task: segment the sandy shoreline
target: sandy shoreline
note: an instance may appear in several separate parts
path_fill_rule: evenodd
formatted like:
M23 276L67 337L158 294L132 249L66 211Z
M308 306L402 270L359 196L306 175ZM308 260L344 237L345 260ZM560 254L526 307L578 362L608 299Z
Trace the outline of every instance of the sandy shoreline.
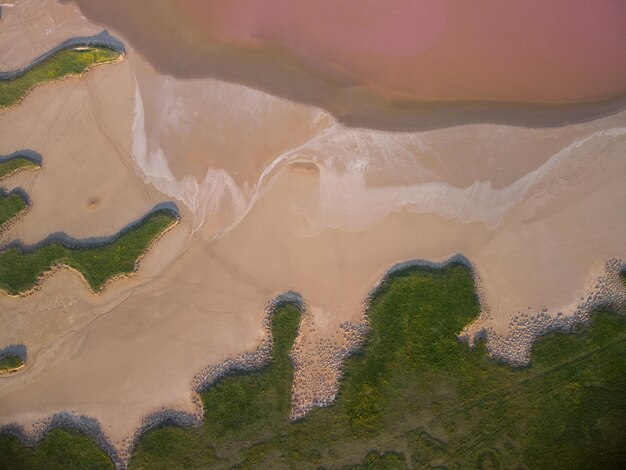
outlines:
M85 287L94 295L98 295L111 283L121 279L127 279L136 274L139 269L141 261L156 243L179 223L180 217L177 207L159 207L158 205L140 219L134 221L112 235L83 240L74 239L63 233L54 233L33 245L25 246L18 241L0 244L0 250L15 249L22 253L29 253L52 243L59 243L68 249L97 248L109 245L128 232L138 227L148 218L158 212L166 212L173 216L173 223L164 230L148 244L136 260L133 269L130 273L119 274L110 278L96 290L92 289L82 272L64 263L55 263L35 280L35 285L31 288L13 295L0 287L0 295L16 298L22 298L32 294L39 290L44 282L60 270L68 270L77 274L83 282ZM9 220L6 224L13 224L29 210L30 203L25 209L16 215L14 219ZM3 225L3 231L9 229ZM0 235L4 232L0 231Z
M263 370L271 359L272 342L271 321L276 310L287 303L295 305L301 313L297 337L290 354L294 367L294 383L292 391L292 408L290 419L297 420L316 407L331 406L339 389L344 361L361 347L368 332L368 310L371 302L382 288L395 274L422 268L441 269L460 263L473 273L477 296L481 305L481 316L459 333L459 339L468 342L471 347L478 338L486 338L490 354L497 359L516 366L526 365L530 358L530 351L535 340L541 336L556 331L570 332L581 325L588 326L594 311L603 307L623 308L626 304L626 293L621 276L626 264L621 260L611 260L607 266L607 274L598 280L598 290L585 301L573 315L551 317L545 313L532 318L523 316L511 319L517 328L514 336L505 338L494 333L492 329L481 327L487 314L479 280L471 262L462 255L456 255L440 263L421 260L412 260L394 265L385 274L364 300L362 318L358 324L344 324L345 340L342 348L317 347L313 352L318 355L322 350L321 365L331 372L330 378L320 381L320 374L311 374L310 358L305 355L302 341L303 329L309 327L306 305L298 294L290 292L280 295L268 302L263 319L264 336L259 346L252 352L241 353L219 364L209 366L197 374L191 383L193 412L163 408L144 417L132 437L119 441L112 441L97 420L68 411L60 412L27 428L16 423L0 424L0 433L16 436L24 445L33 447L55 428L72 429L90 436L112 459L116 467L122 469L128 466L133 450L145 433L165 423L186 427L202 425L204 408L199 394L224 377ZM24 369L24 364L10 373Z
M117 468L126 468L130 460L132 451L143 435L150 430L164 423L171 423L181 426L198 426L203 422L204 409L199 393L206 389L222 378L239 373L259 371L270 362L273 341L271 329L272 318L277 309L286 304L294 304L300 311L302 316L300 324L304 321L306 310L301 298L296 294L288 292L273 299L268 303L263 320L264 337L260 345L252 352L242 353L219 364L208 366L196 375L192 383L194 411L191 413L172 410L164 408L143 418L142 422L132 437L121 442L111 442L98 421L83 415L77 415L73 412L64 411L33 425L27 429L15 423L0 425L0 434L7 434L15 436L25 445L33 447L51 431L56 428L73 429L92 437L111 458Z
M63 50L77 48L83 46L104 46L112 49L123 55L124 51L124 46L120 41L108 35L105 30L101 33L93 36L71 38L64 41L60 44L47 51L35 58L27 65L17 70L5 71L0 71L0 80L10 80L27 72L51 57L55 54Z
M28 65L20 69L12 71L0 72L0 80L9 81L28 72L57 53L69 49L76 49L82 46L103 46L112 49L119 53L119 57L114 60L96 63L89 65L83 72L68 74L60 78L53 80L36 83L32 86L20 97L18 101L6 106L0 107L0 109L8 109L17 106L35 89L42 86L51 86L64 80L70 78L79 78L83 76L92 69L98 66L114 64L123 60L124 56L124 52L123 45L103 32L97 36L89 37L68 39L58 46L36 58Z

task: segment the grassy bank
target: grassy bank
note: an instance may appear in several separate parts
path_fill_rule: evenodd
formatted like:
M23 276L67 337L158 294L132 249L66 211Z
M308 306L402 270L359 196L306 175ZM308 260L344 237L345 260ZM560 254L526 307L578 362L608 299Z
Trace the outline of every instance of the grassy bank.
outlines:
M197 430L164 426L147 434L138 446L132 461L132 468L269 468L338 468L355 464L363 468L392 468L444 466L451 468L515 468L574 468L601 462L606 468L620 460L626 433L620 424L626 410L624 404L626 357L624 318L608 312L597 315L593 327L570 335L556 334L539 341L530 368L515 369L490 361L482 344L472 351L456 339L456 334L478 315L479 309L470 272L458 265L441 270L419 269L396 274L378 294L370 309L372 331L362 352L348 361L338 401L329 408L317 410L297 423L286 423L287 409L268 405L258 388L249 386L250 377L235 377L224 380L233 391L224 395L217 386L202 394L206 407L205 424ZM396 451L379 456L370 451ZM267 426L259 426L261 417Z
M26 209L28 205L26 200L18 193L4 193L0 190L0 228L5 223Z
M293 370L288 354L297 332L300 315L296 307L288 304L279 309L274 316L272 327L274 342L272 363L261 372L228 377L220 381L201 395L206 412L204 424L198 429L185 429L166 426L149 433L149 439L142 441L135 465L145 468L166 468L171 469L221 466L238 461L229 459L228 455L241 455L241 446L251 445L250 452L242 468L249 468L261 463L274 456L274 449L263 442L282 433L289 426L288 417L290 409L290 392L293 379Z
M15 156L16 157L0 158L0 180L11 175L20 171L36 169L40 168L40 165L27 157Z
M9 79L0 79L0 109L17 104L33 87L58 80L68 76L76 76L81 75L94 65L103 64L117 60L121 54L112 48L104 46L86 46L82 47L73 47L58 51L43 61L38 63L33 66Z
M74 431L55 429L48 434L34 449L24 447L16 437L3 435L0 439L0 470L32 469L59 470L114 470L114 465L110 458L99 448L94 440Z
M0 187L0 227L5 223L27 208L28 202L20 193L6 193ZM39 164L26 157L15 156L7 158L0 158L0 180L21 171L41 168Z
M358 468L362 469L403 468L511 468L524 469L619 468L626 456L626 400L626 320L622 312L598 311L590 328L582 328L570 334L555 333L542 338L534 349L530 367L516 369L489 360L483 343L472 350L457 340L456 334L480 312L470 272L459 264L439 270L415 269L395 274L378 293L369 310L372 329L361 352L347 361L339 397L331 407L317 410L294 424L287 421L292 374L288 353L296 331L297 313L292 305L283 306L276 314L273 329L276 340L272 364L259 373L227 377L202 394L206 412L204 424L198 428L182 428L166 425L149 432L139 441L130 466L143 469L224 468ZM10 466L11 460L1 460L9 444L15 456L34 451L16 447L14 439L0 438L0 465ZM95 452L95 444L82 437L81 445Z
M6 372L17 369L23 366L24 364L23 360L19 356L13 355L6 355L0 358L0 374Z
M135 269L137 261L151 243L176 222L178 216L169 210L154 211L140 222L114 237L110 242L99 245L76 247L60 241L45 243L31 250L26 250L20 247L12 247L0 252L0 288L11 295L15 295L33 288L41 277L56 266L61 265L67 266L80 272L93 292L97 292L113 277L132 273Z

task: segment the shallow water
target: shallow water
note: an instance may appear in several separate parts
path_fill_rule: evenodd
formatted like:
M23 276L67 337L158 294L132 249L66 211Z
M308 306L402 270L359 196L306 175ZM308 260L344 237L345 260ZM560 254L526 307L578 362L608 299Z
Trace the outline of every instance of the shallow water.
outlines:
M568 0L509 2L491 0L469 3L463 0L397 0L383 3L373 0L294 2L287 0L239 0L228 2L185 0L91 2L83 0L74 0L87 16L101 23L114 26L160 70L178 76L210 76L221 66L211 54L216 48L269 49L342 88L359 87L388 99L532 102L562 103L592 100L623 93L626 89L626 3L619 0ZM254 84L258 77L253 73L241 79Z

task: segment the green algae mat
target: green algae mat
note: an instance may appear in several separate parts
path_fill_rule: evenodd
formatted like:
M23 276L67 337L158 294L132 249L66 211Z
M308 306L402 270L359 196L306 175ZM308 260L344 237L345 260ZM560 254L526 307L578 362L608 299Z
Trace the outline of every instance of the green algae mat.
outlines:
M361 351L346 362L344 378L335 404L314 411L298 422L287 421L293 373L288 354L297 332L300 311L289 303L278 308L273 318L273 361L260 372L228 376L202 393L206 419L198 429L165 425L148 432L136 447L129 467L140 469L186 469L190 468L383 469L426 468L471 469L521 469L624 468L626 452L626 312L597 311L591 325L567 334L554 332L537 341L529 368L513 368L491 360L480 342L472 351L455 336L478 315L479 309L471 273L463 266L454 264L440 270L421 268L399 272L390 277L375 297L369 310L371 330ZM0 437L0 468L68 468L68 461L76 468L110 468L113 464L90 438L68 431L54 430L33 449L24 448L15 437Z
M113 62L121 58L121 53L113 48L102 45L93 45L91 46L74 46L59 50L43 60L21 71L9 74L5 77L0 77L0 108L10 107L20 102L33 87L57 81L70 76L79 76L83 74L90 68L96 65Z

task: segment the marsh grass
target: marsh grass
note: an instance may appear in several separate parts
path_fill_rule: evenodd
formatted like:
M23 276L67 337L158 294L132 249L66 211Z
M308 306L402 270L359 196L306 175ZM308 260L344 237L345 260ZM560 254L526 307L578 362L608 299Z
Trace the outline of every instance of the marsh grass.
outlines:
M1 436L0 441L0 470L30 469L63 470L113 470L114 466L111 460L97 445L95 441L84 435L74 431L58 429L54 429L33 449L24 447L18 439L12 436Z
M41 168L39 164L28 158L19 156L14 156L16 157L0 158L0 180L19 171L35 169Z
M12 355L6 355L0 358L0 373L1 373L16 369L24 365L23 360L19 356L10 354Z
M361 469L440 468L515 468L520 469L623 468L626 445L626 373L626 320L622 312L601 311L594 314L591 327L580 328L572 333L552 333L537 341L529 367L512 368L489 359L481 342L473 350L457 340L457 334L478 315L479 309L471 274L463 265L451 265L442 269L415 268L392 275L375 297L369 310L371 331L362 350L346 362L345 375L335 404L315 411L297 422L287 421L292 374L288 353L297 329L297 312L292 305L282 306L274 315L273 332L275 343L272 364L257 373L228 376L201 394L205 407L205 421L199 428L182 428L167 424L152 430L141 439L133 455L130 467L145 469L222 468L357 468ZM0 462L12 440L0 437ZM84 437L81 444L96 452L95 443ZM31 449L12 450L18 457Z
M18 192L6 192L0 187L0 227L7 222L23 211L28 207L28 202L24 196ZM0 158L0 180L21 171L41 168L40 165L28 158L20 156L5 158Z
M595 461L609 468L622 459L626 433L620 423L625 414L626 322L622 316L612 312L599 312L594 318L592 329L579 329L573 334L550 334L536 344L531 367L512 368L488 359L484 343L472 349L457 340L457 334L480 313L472 277L466 267L456 264L440 270L421 268L394 273L376 296L369 310L371 331L362 350L348 361L337 402L296 422L286 422L287 407L270 405L264 397L272 390L275 397L281 387L288 395L289 383L259 378L270 371L261 372L253 383L248 376L228 378L202 394L206 409L205 422L198 430L164 426L148 433L139 443L131 463L132 468L341 468L349 464L362 468L430 468L438 466L457 468L592 468ZM275 360L286 361L286 356L274 353Z
M375 451L368 454L361 463L350 465L343 467L343 470L401 470L406 468L406 460L403 454L395 452L390 452L380 453Z
M18 193L4 193L0 189L0 227L7 222L23 211L28 207L27 201Z
M272 321L273 347L271 364L257 372L225 377L209 388L202 396L205 413L205 420L201 427L196 429L184 429L168 426L163 426L150 433L150 439L141 445L145 451L140 458L140 468L150 467L175 469L209 467L226 464L229 460L226 456L240 454L242 447L252 446L240 468L253 468L271 456L273 449L264 447L263 441L283 431L288 424L291 399L290 392L293 380L293 370L289 357L289 351L296 337L300 316L298 308L291 304L285 304L274 313ZM220 454L216 453L216 448L220 449Z
M108 243L75 246L63 241L52 241L41 244L32 249L26 249L20 246L10 246L0 253L0 289L11 295L17 295L34 288L39 280L56 266L67 266L81 273L92 291L97 294L108 281L117 276L130 274L135 270L137 262L152 242L177 221L178 215L168 210L160 210L151 213L140 222L114 237Z
M44 60L16 74L10 78L0 78L0 108L10 107L20 102L33 87L56 81L69 76L78 76L83 74L90 68L96 65L116 61L122 55L117 50L103 45L95 45L91 46L74 46L70 48L60 50Z

